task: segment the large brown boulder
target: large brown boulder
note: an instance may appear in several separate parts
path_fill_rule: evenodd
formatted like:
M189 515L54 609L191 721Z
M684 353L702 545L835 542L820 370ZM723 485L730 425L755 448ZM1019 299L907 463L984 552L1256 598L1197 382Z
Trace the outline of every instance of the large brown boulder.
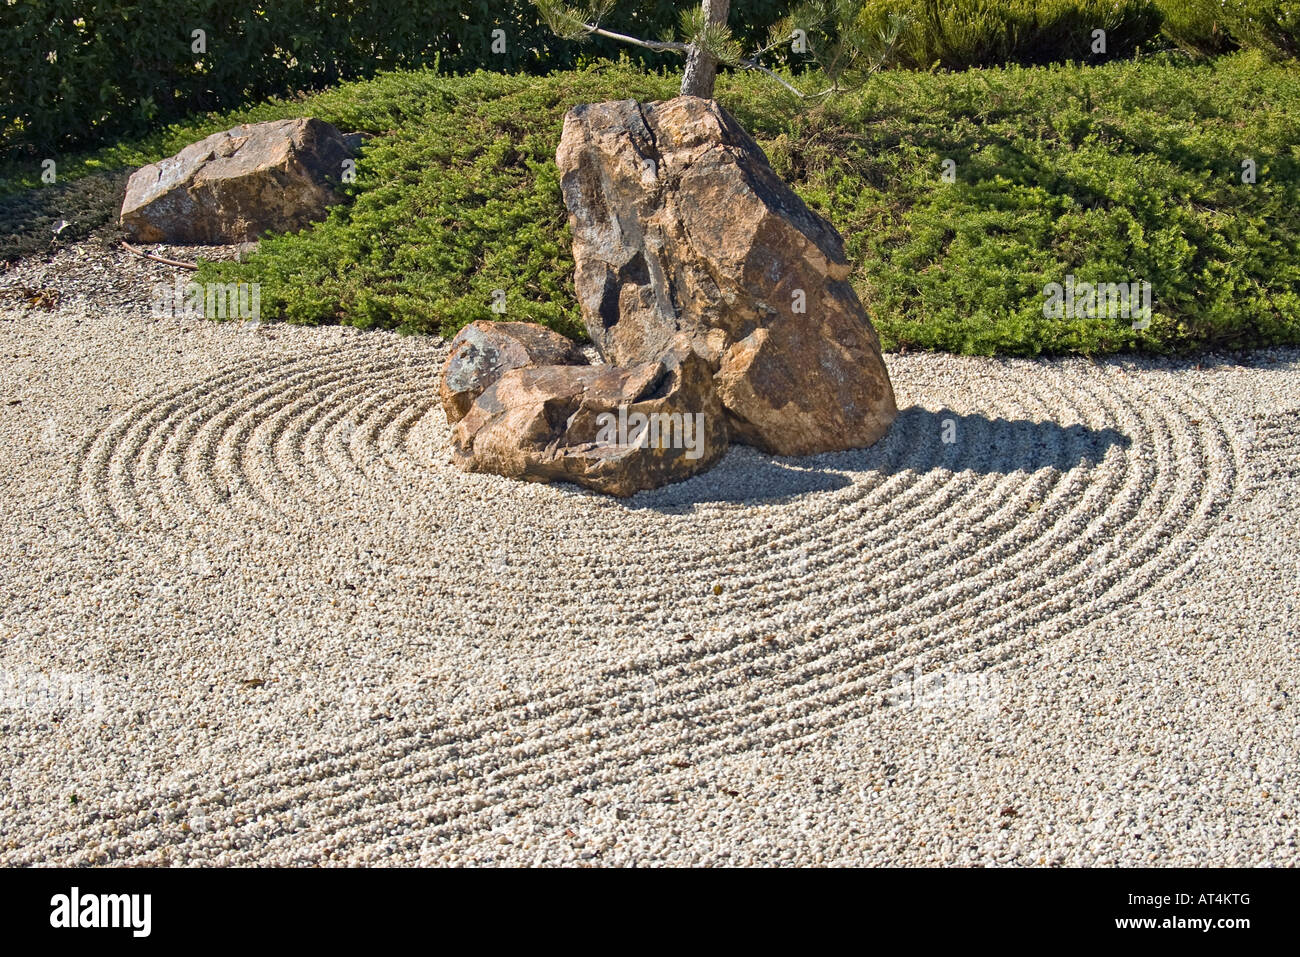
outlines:
M725 453L728 443L727 419L715 392L708 363L683 343L673 343L657 360L618 367L607 365L541 365L508 370L479 396L452 432L453 460L463 469L534 481L569 481L619 497L687 478L714 465Z
M130 236L138 241L192 244L233 244L257 239L267 232L293 232L325 217L329 206L340 201L332 185L339 182L354 146L330 124L316 119L288 119L256 124L246 124L210 136L187 147L174 156L138 169L129 179L120 217Z
M476 398L508 370L531 365L559 365L580 364L586 361L577 345L571 340L540 325L522 322L496 322L479 320L463 328L453 340L440 380L440 398L449 423L454 423L463 418Z
M586 329L608 363L623 365L654 359L680 331L708 361L736 437L772 453L799 455L871 445L887 430L897 411L875 331L847 279L850 270L839 234L775 174L758 145L714 100L680 97L644 105L632 100L579 106L566 115L557 161L574 240L575 284Z

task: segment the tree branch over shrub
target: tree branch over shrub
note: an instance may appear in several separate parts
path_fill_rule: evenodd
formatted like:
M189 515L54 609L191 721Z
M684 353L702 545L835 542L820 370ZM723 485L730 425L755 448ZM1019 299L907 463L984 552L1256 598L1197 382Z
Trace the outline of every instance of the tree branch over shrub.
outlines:
M859 16L859 0L806 0L771 28L766 45L746 53L727 25L730 0L701 0L701 6L683 11L679 26L680 39L674 36L651 40L610 31L601 25L617 6L617 0L588 0L585 6L572 6L562 0L532 0L546 23L558 36L581 43L597 36L655 51L683 54L687 60L680 92L684 95L712 96L717 65L760 72L800 99L815 99L857 88L870 75L895 63L897 50L910 22L904 14L890 14L883 25L867 24ZM762 56L783 47L806 58L806 63L819 69L829 84L818 92L806 92L762 62Z

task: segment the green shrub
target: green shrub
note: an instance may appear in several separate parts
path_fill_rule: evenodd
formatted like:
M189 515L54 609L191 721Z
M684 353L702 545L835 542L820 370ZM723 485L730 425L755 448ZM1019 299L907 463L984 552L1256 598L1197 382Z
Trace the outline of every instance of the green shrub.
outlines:
M1225 28L1241 47L1258 49L1277 59L1300 57L1300 0L1222 0L1221 14Z
M865 0L861 17L871 29L882 29L890 13L907 15L911 23L903 44L902 63L910 67L956 69L1012 63L1095 62L1128 57L1159 35L1160 14L1152 0ZM1105 52L1094 52L1094 30L1105 30Z
M592 57L619 55L619 44L600 39L583 48L558 39L540 22L530 0L277 0L273 3L232 2L228 0L137 0L125 4L88 0L8 0L0 6L0 149L30 156L99 143L116 136L140 134L180 118L298 91L321 89L343 80L404 68L439 65L443 71L467 72L479 69L540 72L570 67ZM653 38L676 22L681 7L672 0L621 4L606 21L611 28ZM786 9L783 0L752 0L733 20L734 31L747 42L759 40ZM633 58L642 64L676 63L675 58L634 49ZM204 30L205 52L195 52L193 31ZM493 49L497 39L504 40L504 50Z
M1300 3L1295 0L1157 0L1164 17L1164 33L1181 48L1202 56L1217 55L1239 47L1259 49L1274 59L1294 58L1300 55Z
M1300 340L1300 74L1250 51L1202 63L1163 57L1089 67L1010 68L951 73L882 72L856 93L811 109L775 96L767 78L750 74L723 76L718 96L764 147L778 173L842 232L855 267L852 279L888 347L1028 355L1247 346ZM581 335L568 230L553 158L565 109L578 103L625 97L650 99L674 96L678 78L607 63L539 79L483 73L460 77L406 71L348 84L302 101L270 103L67 162L66 169L92 175L167 156L185 143L239 120L305 114L376 134L361 154L352 200L311 230L266 239L247 263L205 263L204 281L260 281L263 317L301 323L336 322L449 335L471 319L491 318L495 289L507 292L507 318L539 320L566 334ZM1070 275L1082 282L1150 281L1156 313L1145 331L1119 320L1043 317L1043 286ZM1242 159L1255 160L1258 183L1241 183ZM955 162L955 183L941 178L943 159ZM22 222L51 215L27 203Z
M1090 68L994 69L954 74L880 73L861 91L810 110L772 96L771 84L753 74L724 76L718 95L757 138L782 176L841 230L856 268L853 279L888 346L974 353L1094 353L1300 342L1300 75L1241 53L1201 65L1150 60ZM261 281L267 316L298 322L334 321L450 334L472 319L492 317L493 290L507 291L508 318L541 321L569 335L582 335L573 293L570 242L553 159L564 110L575 103L632 96L648 100L675 94L675 77L647 75L624 64L534 79L481 74L452 80L404 73L334 91L308 103L315 114L371 129L402 116L390 133L372 142L362 157L354 201L313 231L266 240L248 263L205 265L213 279ZM1151 328L1139 331L1123 320L1043 317L1043 287L1071 275L1088 282L1150 281L1156 306ZM1242 158L1255 160L1259 182L1241 183ZM940 163L947 157L956 163L956 182L943 182Z
M1235 49L1237 45L1229 34L1222 13L1224 0L1158 0L1158 5L1163 16L1162 32L1178 46L1188 52L1202 56L1218 55Z

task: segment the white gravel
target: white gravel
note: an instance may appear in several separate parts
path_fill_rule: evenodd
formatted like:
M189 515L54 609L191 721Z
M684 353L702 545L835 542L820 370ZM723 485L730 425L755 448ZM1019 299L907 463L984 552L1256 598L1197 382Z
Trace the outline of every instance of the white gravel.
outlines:
M1185 361L997 361L922 354L887 356L903 412L887 440L869 450L787 461L736 448L714 472L628 501L456 471L435 390L443 343L382 333L147 318L148 284L174 279L170 267L78 249L0 278L0 864L638 863L1017 864L1296 864L1300 666L1300 350ZM18 308L8 290L59 288L54 310Z

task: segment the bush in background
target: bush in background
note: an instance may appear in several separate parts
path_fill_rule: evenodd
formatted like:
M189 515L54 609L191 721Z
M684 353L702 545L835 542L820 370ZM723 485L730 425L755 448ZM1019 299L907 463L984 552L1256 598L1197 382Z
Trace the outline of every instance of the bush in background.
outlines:
M598 39L581 46L557 39L539 19L530 0L280 0L262 5L236 0L138 0L119 4L94 0L8 0L0 8L0 149L11 162L91 147L116 137L133 137L184 118L394 70L433 66L454 74L482 69L539 74L625 54L642 67L680 67L675 58ZM1191 52L1212 55L1238 46L1258 48L1274 57L1294 57L1300 49L1300 0L863 0L861 22L873 34L886 27L890 13L906 14L911 21L900 56L902 66L957 69L1006 63L1094 62L1127 57L1157 40L1163 12L1167 37ZM682 9L681 0L645 0L616 6L605 26L637 36L656 37L673 27ZM792 0L748 0L732 9L731 28L746 48L764 44L768 29L794 6ZM779 45L763 56L767 65L799 66L808 60ZM1092 52L1092 30L1107 31L1105 54ZM205 50L195 53L193 31L204 30Z
M1159 0L1158 4L1165 17L1163 32L1182 49L1201 56L1213 56L1238 48L1256 48L1275 59L1300 57L1300 3L1295 0Z
M1071 61L1094 62L1130 57L1137 49L1151 44L1160 34L1161 15L1153 0L865 0L861 17L872 30L882 28L891 14L905 14L911 22L901 51L904 65L922 69L937 67L954 70L1013 63L1029 65ZM1093 30L1105 29L1105 52L1093 53Z
M1220 15L1229 34L1244 48L1256 48L1276 59L1300 57L1300 0L1222 0Z
M621 53L619 45L600 39L582 49L558 39L539 20L530 0L275 0L271 4L220 0L136 0L119 4L96 0L9 0L0 3L0 143L6 152L34 155L101 143L114 136L137 135L177 119L297 91L313 90L387 70L437 65L448 73L479 70L546 72ZM607 25L638 35L656 36L675 24L681 7L670 0L650 0L615 10ZM778 0L752 0L734 19L734 32L747 42L761 40L789 4ZM676 60L646 51L633 51L635 62L651 66ZM195 52L194 30L204 30L205 52Z
M1189 53L1210 57L1240 48L1257 49L1275 59L1300 57L1300 0L864 0L861 17L863 24L876 31L884 26L890 13L906 15L910 22L900 59L904 66L920 69L962 69L1011 63L1034 65L1063 62L1095 62L1129 57L1139 50L1159 47L1161 35ZM1106 53L1093 53L1092 40L1095 29L1106 30Z
M1228 32L1223 14L1224 0L1159 0L1158 4L1164 19L1162 30L1165 35L1183 50L1201 56L1218 55L1237 48L1237 44Z
M888 348L923 348L969 353L1103 353L1127 349L1166 351L1300 341L1300 75L1249 52L1201 64L1153 59L1094 67L1007 68L953 73L877 73L863 88L813 109L774 94L767 78L750 73L723 76L718 97L756 137L780 175L841 231L855 268L852 278ZM540 79L484 73L450 78L421 72L388 75L278 107L287 113L314 115L343 127L384 131L362 153L353 199L310 231L265 239L248 262L205 265L204 280L261 282L263 317L303 323L336 322L449 335L473 319L504 318L491 311L498 289L506 292L506 318L539 321L569 335L582 336L572 282L571 243L554 160L563 112L574 104L624 97L656 99L673 95L679 78L608 64ZM1124 320L1043 316L1044 286L1071 275L1081 282L1150 281L1155 305L1150 327L1139 331ZM1241 163L1248 156L1257 165L1258 183L1243 185ZM944 159L954 162L953 182L943 180Z

